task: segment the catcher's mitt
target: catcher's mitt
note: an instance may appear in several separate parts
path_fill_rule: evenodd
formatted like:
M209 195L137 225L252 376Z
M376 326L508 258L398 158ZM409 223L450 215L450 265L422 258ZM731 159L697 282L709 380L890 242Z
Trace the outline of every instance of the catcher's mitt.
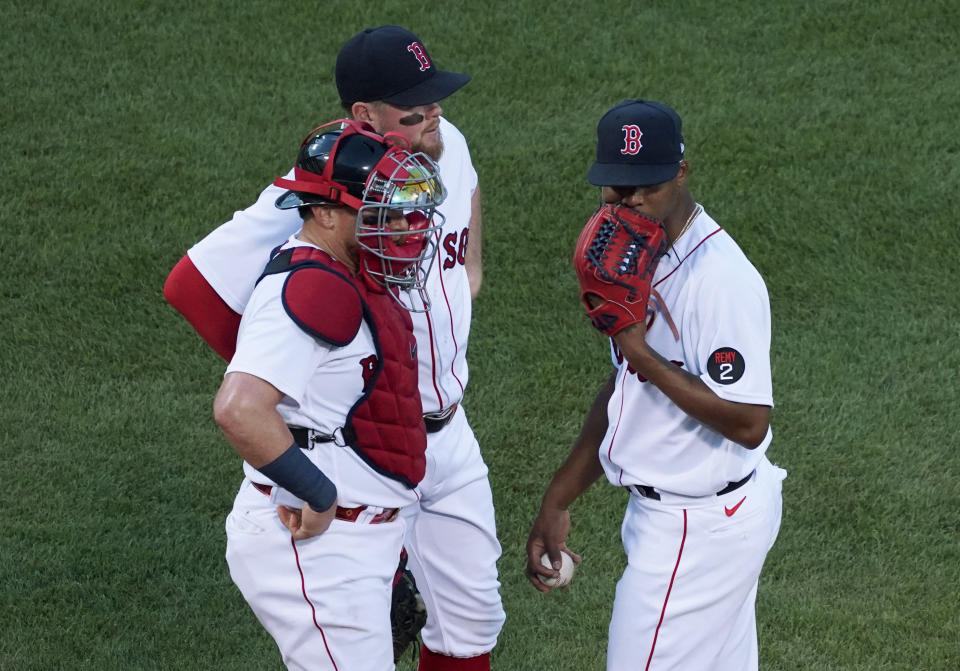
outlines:
M427 613L425 605L416 585L414 577L406 567L407 559L407 554L405 548L401 553L399 565L394 577L393 584L391 615L394 655L395 664L410 644L417 641L420 631L426 623ZM419 649L415 644L412 654L414 659Z
M586 306L588 316L596 328L611 337L629 326L646 320L652 278L659 261L666 251L666 234L661 222L636 210L622 205L608 204L601 207L591 216L580 235L575 252L574 262L581 289L581 298ZM591 295L595 297L593 307L587 297Z

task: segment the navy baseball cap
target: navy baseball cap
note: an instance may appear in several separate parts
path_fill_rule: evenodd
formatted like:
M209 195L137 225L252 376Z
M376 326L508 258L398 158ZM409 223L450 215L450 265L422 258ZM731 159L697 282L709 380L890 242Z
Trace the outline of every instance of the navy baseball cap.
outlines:
M658 184L672 179L679 171L679 163L683 159L684 145L681 129L681 119L673 109L661 103L642 100L625 100L609 110L600 120L597 130L596 160L588 171L587 178L590 183L597 186L642 186Z
M471 80L470 75L441 70L436 67L422 42L415 34L398 26L387 25L374 28L369 28L354 36L343 45L337 58L335 72L336 84L342 103L349 106L358 101L382 101L401 106L418 106L436 102L449 96Z

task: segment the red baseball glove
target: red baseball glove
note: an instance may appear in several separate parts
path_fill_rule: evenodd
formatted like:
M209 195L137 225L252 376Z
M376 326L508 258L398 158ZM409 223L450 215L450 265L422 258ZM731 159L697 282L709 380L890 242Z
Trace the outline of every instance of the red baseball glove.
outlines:
M581 290L581 296L593 325L607 336L612 336L630 326L646 320L647 308L653 275L660 259L666 251L666 234L661 222L634 209L621 205L608 204L601 207L591 216L580 235L575 252L574 262ZM594 298L592 307L588 298L591 294Z

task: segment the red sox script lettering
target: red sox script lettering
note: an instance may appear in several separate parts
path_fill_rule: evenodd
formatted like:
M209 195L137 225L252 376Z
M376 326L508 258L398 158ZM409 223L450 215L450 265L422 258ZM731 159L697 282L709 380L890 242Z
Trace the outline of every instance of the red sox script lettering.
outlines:
M444 270L452 268L457 264L464 265L466 258L466 252L469 236L469 229L463 228L459 235L459 244L457 233L450 233L445 236L442 245L446 254L442 266Z
M420 72L424 71L430 68L431 64L430 60L421 44L418 42L412 42L407 48L417 59L420 65Z
M643 133L637 125L631 124L621 126L624 133L624 147L619 151L622 154L636 155L642 147L641 138Z

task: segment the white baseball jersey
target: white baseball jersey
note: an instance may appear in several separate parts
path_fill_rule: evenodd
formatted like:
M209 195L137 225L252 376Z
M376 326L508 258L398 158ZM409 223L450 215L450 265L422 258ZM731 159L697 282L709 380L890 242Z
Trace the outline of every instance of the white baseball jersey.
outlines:
M236 352L226 372L243 372L265 380L285 395L277 409L288 425L317 429L322 433L331 434L344 426L347 414L363 393L365 368L362 362L378 355L375 342L365 319L354 340L344 347L332 346L311 336L294 323L282 306L281 293L287 272L265 276L251 294L241 321ZM415 493L400 483L376 473L351 448L331 442L319 444L303 453L337 485L339 506L371 505L385 507L401 507L417 500ZM273 485L272 481L244 461L244 473L251 481ZM312 246L292 237L284 247Z
M468 376L466 352L471 316L470 290L465 264L472 196L477 186L477 178L464 137L455 126L441 117L440 129L445 149L439 161L440 173L447 196L439 210L445 217L443 229L437 233L438 252L427 282L427 292L432 304L430 312L412 314L420 361L419 382L424 412L435 412L461 401ZM260 195L256 202L213 231L188 251L191 261L229 307L239 313L244 313L256 281L269 258L270 252L300 228L302 221L295 210L278 210L274 203L286 190L271 184Z
M730 236L703 210L658 264L652 285L666 306L653 315L646 342L663 357L701 379L714 393L728 401L773 406L771 372L769 357L771 320L767 291L762 278ZM608 480L615 485L643 484L663 491L688 496L709 496L752 472L764 456L772 437L770 430L757 449L746 449L690 417L659 389L634 372L614 344L613 357L617 373L615 390L608 404L609 427L598 451ZM677 341L662 310L668 311L680 334Z

